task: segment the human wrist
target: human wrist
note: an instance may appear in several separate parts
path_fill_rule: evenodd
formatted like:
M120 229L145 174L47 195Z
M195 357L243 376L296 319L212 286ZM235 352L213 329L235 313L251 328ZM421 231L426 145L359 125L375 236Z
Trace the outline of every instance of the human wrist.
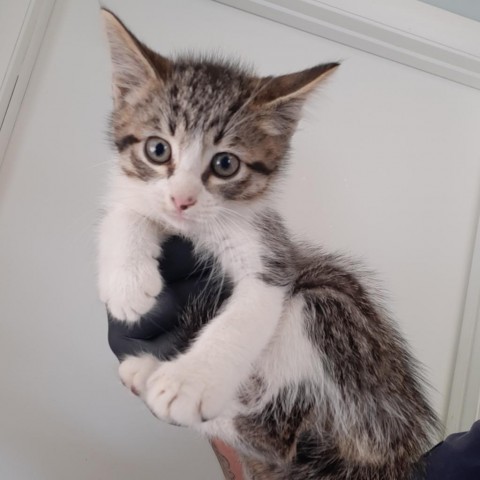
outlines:
M219 462L223 473L226 480L244 480L243 471L239 458L234 449L216 438L210 442Z

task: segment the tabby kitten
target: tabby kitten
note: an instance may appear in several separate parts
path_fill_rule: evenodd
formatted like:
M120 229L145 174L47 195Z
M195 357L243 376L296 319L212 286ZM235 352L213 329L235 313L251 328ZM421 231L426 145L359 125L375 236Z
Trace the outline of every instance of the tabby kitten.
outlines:
M338 64L329 62L297 73L275 77L260 77L231 63L191 57L172 60L153 52L137 40L111 12L103 11L112 56L114 101L111 131L118 153L99 241L99 286L101 298L119 321L134 322L152 308L163 284L156 267L164 238L177 233L193 241L198 255L213 253L219 266L219 277L229 279L232 295L219 308L211 291L192 302L182 319L189 334L189 349L165 363L149 355L126 358L120 365L120 375L124 383L139 394L157 417L169 422L193 427L198 431L231 444L241 455L247 479L292 480L403 480L412 478L414 466L429 445L438 421L425 398L415 362L390 319L375 300L367 284L348 261L294 241L271 206L271 195L283 173L290 144L305 100Z

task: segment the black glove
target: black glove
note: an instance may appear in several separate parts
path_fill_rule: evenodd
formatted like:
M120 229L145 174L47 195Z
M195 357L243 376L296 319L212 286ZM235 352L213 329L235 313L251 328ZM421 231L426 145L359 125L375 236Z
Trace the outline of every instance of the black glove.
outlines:
M457 433L449 436L426 455L426 480L476 480L480 479L480 421L476 421L469 432Z
M206 292L215 297L219 296L221 303L229 294L227 287L221 291L211 292L212 288L220 288L219 284L209 283L207 290L206 286L210 278L212 267L206 262L199 264L193 255L193 247L191 243L178 237L171 237L163 244L163 253L159 266L164 282L164 289L158 297L155 307L134 324L129 324L115 320L108 311L108 338L110 347L119 360L128 355L133 355L143 353L150 353L162 360L167 360L186 349L189 343L189 339L182 330L184 327L179 320L188 302L195 296Z

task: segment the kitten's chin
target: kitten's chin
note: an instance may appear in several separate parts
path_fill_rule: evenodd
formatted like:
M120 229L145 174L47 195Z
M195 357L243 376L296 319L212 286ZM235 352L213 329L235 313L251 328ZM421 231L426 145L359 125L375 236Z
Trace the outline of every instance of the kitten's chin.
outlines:
M183 216L179 215L175 212L162 212L160 215L160 220L168 229L179 233L188 234L192 229L193 221Z

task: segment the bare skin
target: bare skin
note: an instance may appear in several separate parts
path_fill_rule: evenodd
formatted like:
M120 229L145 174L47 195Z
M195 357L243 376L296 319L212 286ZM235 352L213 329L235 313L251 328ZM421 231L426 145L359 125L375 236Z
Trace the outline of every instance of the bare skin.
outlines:
M219 440L213 440L211 444L219 462L226 480L244 480L243 472L242 471L242 467L238 458L235 451L229 446Z

